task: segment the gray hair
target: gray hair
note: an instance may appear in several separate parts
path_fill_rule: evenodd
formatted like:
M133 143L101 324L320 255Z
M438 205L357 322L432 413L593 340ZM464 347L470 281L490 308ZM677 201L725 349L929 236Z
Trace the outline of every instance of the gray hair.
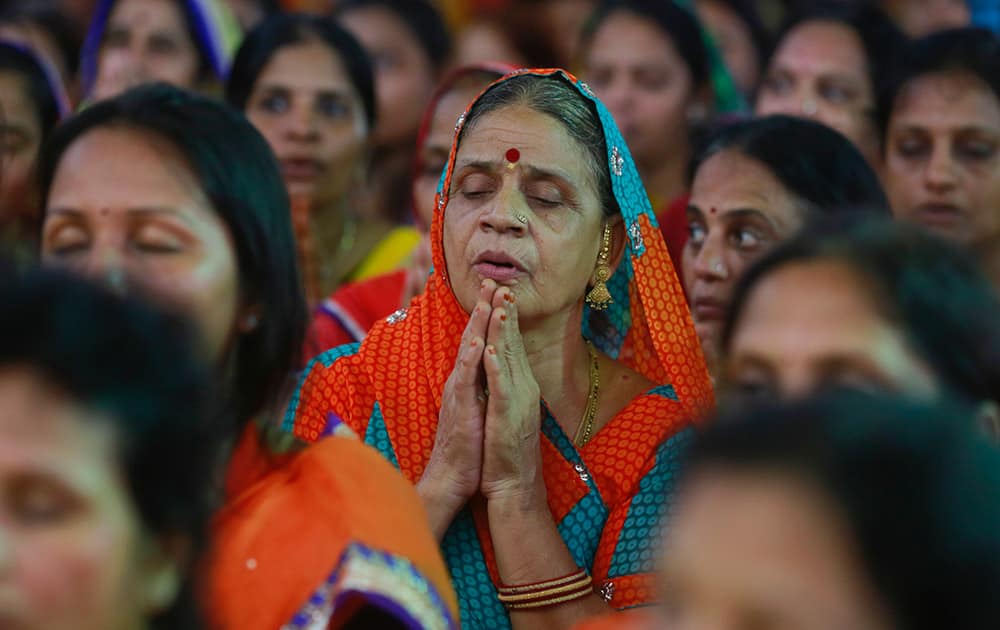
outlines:
M602 125L594 105L581 94L565 79L558 75L544 75L524 74L513 77L494 86L478 99L471 109L458 140L459 144L467 131L473 128L483 116L510 106L521 105L554 118L580 146L587 157L587 167L600 202L604 216L612 216L621 212L612 191L605 138Z

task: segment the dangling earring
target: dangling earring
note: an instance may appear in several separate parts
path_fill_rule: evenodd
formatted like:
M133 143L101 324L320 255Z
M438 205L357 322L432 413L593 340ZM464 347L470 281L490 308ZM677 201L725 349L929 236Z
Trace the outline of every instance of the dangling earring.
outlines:
M610 276L610 242L611 232L609 224L605 223L604 227L602 247L599 253L595 273L595 281L593 286L586 296L586 303L594 310L604 310L613 303L613 299L607 287L606 283Z

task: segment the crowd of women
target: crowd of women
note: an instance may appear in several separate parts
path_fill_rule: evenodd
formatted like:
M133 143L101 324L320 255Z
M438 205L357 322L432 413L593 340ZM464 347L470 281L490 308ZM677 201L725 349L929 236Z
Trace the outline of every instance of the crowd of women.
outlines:
M0 10L0 577L0 627L52 630L410 628L980 630L1000 627L1000 42L988 8L963 0L440 0L27 0Z

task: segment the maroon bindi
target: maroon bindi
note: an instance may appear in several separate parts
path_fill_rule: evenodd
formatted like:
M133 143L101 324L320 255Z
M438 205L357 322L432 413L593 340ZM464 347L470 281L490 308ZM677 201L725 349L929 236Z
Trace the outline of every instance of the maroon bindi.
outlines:
M517 163L520 158L520 153L518 149L514 148L509 148L505 154L506 160L510 163Z

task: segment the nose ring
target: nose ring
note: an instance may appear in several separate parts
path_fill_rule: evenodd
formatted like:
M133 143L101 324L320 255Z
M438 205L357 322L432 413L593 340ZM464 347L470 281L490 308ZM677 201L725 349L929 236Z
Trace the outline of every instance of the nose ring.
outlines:
M724 264L720 261L716 261L711 267L714 273L724 277L728 275L725 268Z
M522 224L527 224L528 220L526 216L523 214L517 214L515 217L518 222Z
M803 114L810 116L815 115L818 111L818 105L815 100L807 98L803 100L801 108Z

